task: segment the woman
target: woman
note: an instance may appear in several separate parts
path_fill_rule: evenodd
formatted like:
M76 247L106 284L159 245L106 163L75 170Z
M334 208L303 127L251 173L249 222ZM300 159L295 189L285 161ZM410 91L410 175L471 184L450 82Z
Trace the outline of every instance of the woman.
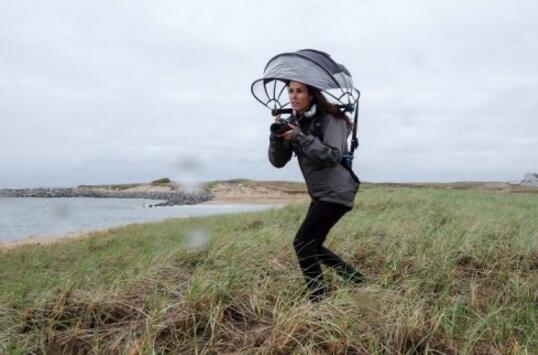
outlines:
M351 127L347 116L336 107L328 102L319 90L296 81L291 81L288 85L289 100L298 124L297 126L289 124L289 130L279 135L271 133L269 149L269 160L277 169L285 166L295 152L308 189L309 194L312 200L307 215L294 239L294 248L309 291L309 300L318 301L327 293L327 287L323 280L320 262L335 269L340 276L359 284L365 277L323 245L329 231L345 213L352 209L358 185L349 172L340 164L343 154L347 153L347 139Z

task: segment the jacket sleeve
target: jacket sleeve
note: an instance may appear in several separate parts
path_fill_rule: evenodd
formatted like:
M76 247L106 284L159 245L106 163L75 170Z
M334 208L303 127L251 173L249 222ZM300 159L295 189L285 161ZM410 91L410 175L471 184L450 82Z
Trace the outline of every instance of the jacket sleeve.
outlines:
M293 150L291 146L291 143L280 138L271 133L270 138L268 153L269 160L274 167L280 168L284 167L289 160L291 159Z
M302 152L305 157L312 161L317 165L321 167L331 167L339 165L347 143L348 129L345 119L337 119L330 117L327 121L323 136L323 142L316 137L310 134L306 135L297 129L290 142Z

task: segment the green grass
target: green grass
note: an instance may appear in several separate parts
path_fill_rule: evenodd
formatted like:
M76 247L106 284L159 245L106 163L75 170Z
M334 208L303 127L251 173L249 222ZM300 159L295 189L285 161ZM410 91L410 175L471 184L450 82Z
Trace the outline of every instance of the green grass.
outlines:
M203 184L203 188L206 190L209 190L215 187L220 184L224 183L233 184L237 184L252 185L258 183L257 181L248 179L241 178L237 178L237 179L224 180L220 180L208 181Z
M163 177L165 178L162 178L155 180L151 182L151 185L167 185L171 183L172 181L167 177Z
M84 188L88 189L101 188L113 190L119 190L119 191L128 189L136 187L141 185L141 183L129 183L127 184L117 184L97 185L80 185L76 188Z
M78 188L94 189L98 188L102 188L112 190L120 191L125 190L139 186L144 184L142 183L127 183L123 184L115 184L93 185L79 185ZM165 185L169 185L173 182L167 177L162 177L164 178L157 179L150 182L150 185L155 186Z
M325 273L333 294L319 304L309 304L303 295L304 285L293 253L292 239L306 212L306 205L294 205L263 212L201 218L168 220L160 223L131 225L82 239L41 246L26 246L0 251L0 353L116 353L120 354L173 353L312 353L411 354L416 353L475 354L538 354L538 200L535 194L486 193L470 191L366 185L358 195L356 206L331 231L326 244L373 280L367 287L354 288L340 280L331 270Z

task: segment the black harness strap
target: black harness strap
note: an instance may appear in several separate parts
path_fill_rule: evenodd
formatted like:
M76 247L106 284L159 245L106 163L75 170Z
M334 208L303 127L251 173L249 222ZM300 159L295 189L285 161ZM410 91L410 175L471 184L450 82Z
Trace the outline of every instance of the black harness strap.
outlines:
M357 136L358 117L359 109L359 99L357 99L356 104L354 115L354 120L352 134L351 146L351 150L350 152L353 157L354 151L359 146L359 142Z

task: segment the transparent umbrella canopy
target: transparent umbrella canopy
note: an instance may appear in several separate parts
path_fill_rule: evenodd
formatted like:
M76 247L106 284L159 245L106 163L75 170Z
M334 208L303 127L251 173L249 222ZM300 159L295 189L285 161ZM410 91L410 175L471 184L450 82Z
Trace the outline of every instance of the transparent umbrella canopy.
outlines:
M277 110L287 112L290 106L286 89L288 81L297 81L319 89L331 103L335 104L345 111L352 112L358 107L360 92L353 85L352 77L348 70L341 64L336 63L327 53L311 49L306 49L295 52L278 54L269 60L264 70L263 77L254 81L251 86L251 91L256 100L274 112Z

